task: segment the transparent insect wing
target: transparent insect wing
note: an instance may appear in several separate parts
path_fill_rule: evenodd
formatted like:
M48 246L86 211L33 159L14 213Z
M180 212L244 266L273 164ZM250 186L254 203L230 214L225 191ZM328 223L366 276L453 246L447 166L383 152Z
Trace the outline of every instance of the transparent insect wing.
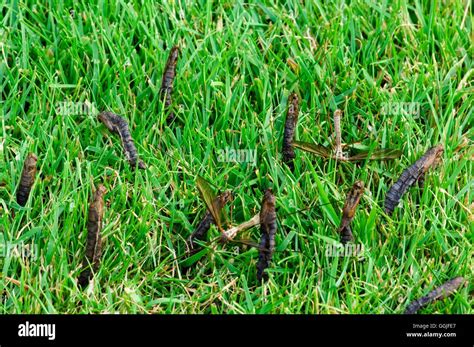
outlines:
M294 144L295 147L303 150L317 155L322 157L329 158L333 158L334 156L329 149L323 146L311 143L295 141Z
M204 201L208 209L212 215L216 224L220 230L222 227L222 222L226 217L222 214L223 206L219 206L219 197L216 197L213 191L212 191L210 183L202 177L198 176L196 181L198 189L199 190Z
M360 152L355 155L349 157L348 160L351 161L356 161L369 159L372 160L380 160L395 159L401 156L402 152L400 150L392 149L378 149L380 150L368 151Z
M231 224L226 209L223 207L228 203L226 202L232 201L233 197L231 192L230 191L226 191L218 196L215 200L214 205L219 215L220 221L221 222L225 223L229 228Z

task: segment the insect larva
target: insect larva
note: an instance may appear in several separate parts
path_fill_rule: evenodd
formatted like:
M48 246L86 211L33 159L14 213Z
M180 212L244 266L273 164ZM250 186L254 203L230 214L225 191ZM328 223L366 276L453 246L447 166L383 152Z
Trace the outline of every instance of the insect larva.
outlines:
M428 169L436 164L440 159L444 151L443 145L440 144L430 149L419 159L412 165L405 170L395 184L390 189L385 198L385 211L388 215L392 214L395 208L406 191L417 181L421 183L424 181L424 176Z
M287 113L284 131L282 151L283 155L283 161L287 164L291 171L295 170L293 161L295 156L293 145L294 136L299 114L299 101L298 97L296 93L291 93L288 99L289 106Z
M24 163L19 185L18 187L16 196L18 204L21 206L25 206L35 179L37 168L36 169L37 160L37 156L33 153L29 153Z
M342 144L341 125L341 121L342 111L338 109L334 112L334 114L333 119L334 117L335 138L335 155L336 159L345 159L343 155L342 148Z
M83 288L88 285L93 273L97 272L100 264L100 259L102 251L102 242L101 235L103 216L103 212L104 202L103 197L106 191L105 187L103 185L99 185L94 195L89 207L87 226L87 236L85 256L83 263L83 269L78 280L78 284Z
M187 251L189 255L196 253L200 248L200 247L197 241L203 241L206 237L211 225L214 221L214 219L209 211L206 212L203 218L196 228L194 232L190 235L186 243L187 245Z
M364 183L361 181L356 181L351 189L348 193L346 199L343 209L341 222L340 226L338 230L341 236L341 242L346 243L353 240L353 237L350 225L354 217L357 207L362 196L364 192Z
M101 122L108 128L108 130L119 135L121 139L123 148L127 159L133 169L138 165L138 168L142 169L146 169L145 164L139 159L137 151L130 133L129 127L127 121L118 115L107 111L105 111L100 113L98 117Z
M445 298L454 293L464 282L464 277L456 277L456 278L449 280L439 287L430 292L425 296L421 298L410 303L404 313L407 314L414 314L420 309L430 303L439 299Z
M174 46L171 50L163 73L162 81L160 91L161 97L164 102L165 108L168 111L172 104L172 99L173 85L176 73L176 68L179 51L178 46ZM175 117L174 113L171 110L167 119L168 121L172 121Z
M201 248L197 242L205 240L209 229L211 225L216 223L216 221L212 214L209 208L201 221L195 230L187 240L188 253L193 254L197 252ZM215 198L213 205L213 209L219 214L226 204L232 199L232 195L230 191L226 191Z
M259 259L257 265L257 278L259 282L267 278L267 275L264 273L265 269L269 267L275 247L275 236L277 229L275 204L276 200L271 189L267 189L264 194L260 215L260 221L261 239L259 253Z

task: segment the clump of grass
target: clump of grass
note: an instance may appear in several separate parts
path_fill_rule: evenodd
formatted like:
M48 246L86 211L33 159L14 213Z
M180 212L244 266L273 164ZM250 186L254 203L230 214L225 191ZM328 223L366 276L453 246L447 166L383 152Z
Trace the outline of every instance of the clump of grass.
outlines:
M402 313L409 301L425 294L429 286L456 276L472 277L472 154L473 93L472 76L472 21L468 2L409 5L402 1L390 5L361 3L320 5L316 2L287 2L285 6L262 2L181 6L177 3L74 5L74 18L62 3L51 7L29 1L1 6L0 53L0 234L3 242L38 247L38 257L20 258L11 253L2 258L0 283L5 295L1 313L159 312L165 313ZM269 281L259 286L255 274L256 249L212 246L190 274L181 274L177 258L186 252L185 243L205 211L194 182L197 174L207 178L224 190L240 185L233 203L233 220L247 220L257 212L263 189L271 186L276 197L279 221L272 266L268 269ZM345 142L403 150L403 156L395 161L346 164L297 152L293 174L281 161L281 142L289 93L297 92L301 98L297 140L332 145L331 114L338 108L344 111L343 134ZM102 264L89 291L80 291L76 284L86 240L87 207L92 182L104 182L110 195L104 217ZM406 167L437 142L446 145L442 164L435 172L428 175L423 191L413 188L390 219L384 216L382 205L387 190ZM125 117L147 170L133 170L122 158L120 143L110 141L93 112L58 114L57 103L89 101L99 110L112 109ZM357 178L365 182L366 190L351 226L356 242L364 245L364 253L357 257L327 257L324 249L336 241L344 193ZM173 94L176 122L167 127L167 113L160 97L160 83L170 46L177 44L181 48ZM40 158L37 178L27 205L21 209L14 201L23 159L28 152L36 152ZM472 313L471 288L465 287L454 296L423 309L422 313ZM218 162L216 152L226 148L257 150L257 164ZM384 104L418 102L419 114L383 114ZM291 212L319 204L325 204L300 213ZM257 227L247 235L258 238ZM210 238L219 232L212 227Z

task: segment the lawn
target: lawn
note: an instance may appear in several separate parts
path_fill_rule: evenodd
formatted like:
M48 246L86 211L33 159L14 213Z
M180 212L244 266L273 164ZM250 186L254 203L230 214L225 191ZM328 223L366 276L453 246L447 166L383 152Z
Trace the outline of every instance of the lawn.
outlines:
M402 313L408 304L451 278L462 275L468 282L449 298L428 305L421 313L473 313L472 281L474 221L473 183L473 130L474 82L472 5L468 1L364 2L324 4L318 1L259 2L165 1L161 4L144 1L128 5L121 1L95 4L50 1L48 6L32 1L12 1L0 7L0 211L2 313ZM209 243L188 272L182 270L186 241L207 210L195 183L198 174L213 184L215 191L233 190L234 200L227 208L230 224L237 225L259 212L264 190L271 186L276 197L278 221L276 248L266 283L256 282L258 250L238 244ZM343 143L357 143L360 148L394 148L403 152L396 160L348 163L324 158L296 149L294 173L280 159L288 98L293 91L301 98L296 140L334 146L332 114L341 108ZM82 291L77 284L85 249L88 206L94 190L101 182L106 187L102 263L90 286ZM390 217L383 210L385 194L403 171L432 147L440 143L446 147L441 162L427 174L424 189L413 186ZM339 243L338 227L346 193L357 179L365 182L365 191L352 224L354 243L363 246L358 255L339 257L328 256L327 248ZM105 109L127 118L138 152L148 169L135 171L128 165L118 136L110 133L96 116ZM180 50L172 101L176 120L170 123L159 92L168 53L175 44ZM15 198L24 159L30 151L38 155L38 174L26 207L19 207ZM256 154L255 161L234 162L222 153L238 150ZM238 237L259 242L260 230L254 227ZM10 247L30 250L29 256L20 256ZM213 225L208 240L215 239L220 231ZM94 107L73 109L84 103Z

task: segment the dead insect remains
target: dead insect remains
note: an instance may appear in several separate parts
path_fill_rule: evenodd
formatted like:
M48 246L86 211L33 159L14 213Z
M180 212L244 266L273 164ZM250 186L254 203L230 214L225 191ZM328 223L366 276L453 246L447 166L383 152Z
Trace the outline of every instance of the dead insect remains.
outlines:
M288 101L289 106L288 108L285 125L284 131L282 151L283 155L283 160L288 166L293 173L294 170L294 165L293 161L295 156L293 145L294 135L298 120L299 112L299 101L298 97L296 93L293 93L289 96Z
M260 214L257 214L249 220L236 226L231 226L223 207L233 198L231 191L227 191L221 194L216 197L212 191L211 184L202 177L198 176L196 183L202 199L206 205L207 211L204 217L187 241L187 252L186 256L191 256L201 249L197 241L204 241L211 224L215 224L221 233L219 237L211 241L211 243L218 241L222 243L233 242L256 248L262 250L261 246L252 240L234 239L240 231L252 228L260 223ZM225 231L223 227L223 221L230 227Z
M368 159L371 160L385 160L394 159L400 157L402 153L401 151L394 149L381 149L370 151L360 151L349 156L345 155L342 150L344 146L342 143L341 127L340 123L342 115L342 111L338 109L334 112L335 140L335 146L334 151L322 145L304 142L294 141L294 147L298 148L325 158L330 158L345 162L352 161L360 161Z
M223 229L222 224L225 221L228 226L230 224L223 208L228 201L232 199L232 192L226 192L221 198L225 203L219 202L220 198L216 198L211 188L210 183L203 178L198 176L196 183L201 196L213 218L214 222L221 233L221 242L225 243L231 241L237 242L234 238L238 232L252 227L259 224L259 216L258 214L250 220L225 230ZM248 242L249 245L258 247L258 245ZM240 240L238 242L246 242L248 241Z
M425 296L421 298L410 303L404 313L407 314L415 314L418 310L432 302L441 299L445 298L454 293L464 282L464 277L456 277L456 278L449 280L439 287L430 292Z
M232 199L232 195L230 191L226 191L213 199L206 212L203 218L196 228L187 241L188 253L191 255L195 253L200 250L200 245L199 247L198 241L204 241L210 228L211 224L216 224L220 225L220 217L213 217L216 216L220 216L222 210L229 200L230 201ZM203 183L198 179L198 187L202 187L199 189L207 189Z
M103 198L106 191L105 187L103 185L99 185L94 195L89 207L87 226L87 236L85 258L83 262L83 269L79 277L78 282L79 286L83 288L87 286L91 278L93 273L97 272L100 264L100 259L102 251L102 244L101 233L103 220L104 206L104 202Z
M276 217L275 202L276 200L271 189L267 189L264 194L260 215L260 221L261 239L259 253L259 259L257 263L257 278L259 282L267 278L267 276L264 271L269 267L275 247L275 237L277 229Z
M395 208L406 191L417 182L422 186L424 181L425 174L430 168L438 163L444 151L444 146L441 144L430 149L419 159L415 163L405 170L395 184L390 189L386 196L385 203L385 211L388 215L392 214Z
M401 151L393 149L382 149L371 151L362 151L355 154L351 156L338 158L336 156L330 149L321 145L304 142L294 141L294 147L298 148L303 150L317 155L324 158L330 158L339 160L345 162L360 161L368 159L369 160L389 160L397 158L401 156Z
M24 163L19 185L18 187L16 196L18 204L21 206L25 206L27 202L32 187L34 183L35 178L37 169L36 164L37 166L37 156L33 153L29 153Z
M354 217L357 207L364 192L364 183L361 181L356 181L350 191L348 192L342 213L342 217L339 229L338 230L341 236L341 242L344 244L348 242L353 240L353 237L350 225Z
M164 102L165 108L167 111L172 105L172 99L173 85L176 74L176 68L179 52L178 46L174 46L171 50L163 73L162 81L160 89L160 93L161 97ZM168 121L172 121L175 117L175 113L171 110L167 118Z
M119 135L121 139L123 148L127 159L133 169L138 165L138 168L142 169L146 169L145 164L139 159L136 147L131 136L129 128L127 121L118 115L107 111L105 111L100 113L98 117L101 122L108 128L108 130Z

